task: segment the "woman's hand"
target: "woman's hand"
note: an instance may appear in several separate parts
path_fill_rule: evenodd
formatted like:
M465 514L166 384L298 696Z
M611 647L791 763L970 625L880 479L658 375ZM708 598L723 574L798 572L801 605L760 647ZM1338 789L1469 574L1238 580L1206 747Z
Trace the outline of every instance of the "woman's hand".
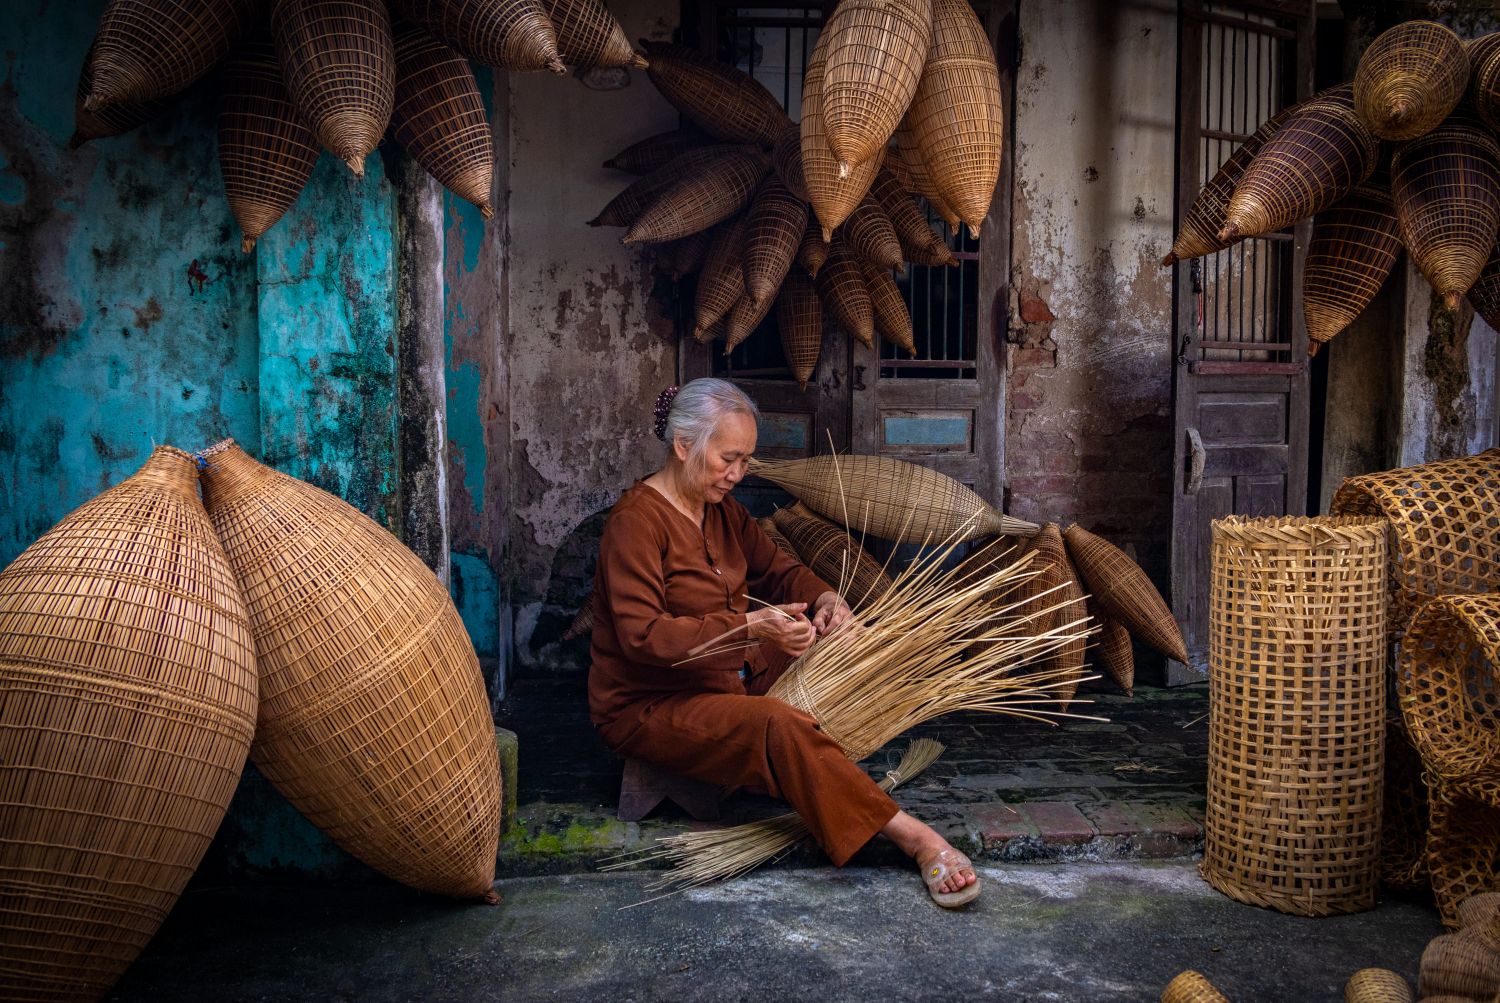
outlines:
M825 636L839 630L852 620L852 612L836 592L830 590L821 594L813 604L812 624L818 637Z
M749 636L765 642L793 658L798 657L810 648L816 637L815 627L803 614L807 607L806 603L793 603L758 609L747 614Z

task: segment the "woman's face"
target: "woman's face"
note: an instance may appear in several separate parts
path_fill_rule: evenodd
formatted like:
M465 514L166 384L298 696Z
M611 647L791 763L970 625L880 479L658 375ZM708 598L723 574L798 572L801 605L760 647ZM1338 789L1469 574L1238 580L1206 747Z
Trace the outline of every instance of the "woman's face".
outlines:
M706 502L715 503L722 501L747 473L749 460L756 446L757 430L755 421L748 415L738 412L731 412L720 419L704 453L704 465L698 473L698 485Z

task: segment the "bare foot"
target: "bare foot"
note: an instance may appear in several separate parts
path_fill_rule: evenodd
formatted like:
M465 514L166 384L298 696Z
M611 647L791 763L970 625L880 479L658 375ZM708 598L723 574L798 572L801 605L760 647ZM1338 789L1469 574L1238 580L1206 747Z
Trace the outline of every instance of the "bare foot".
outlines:
M977 882L978 878L968 860L930 827L903 811L899 811L881 831L908 855L914 858L923 871L924 881L928 876L928 871L939 862L947 864L951 870L947 877L934 887L937 892L947 894L957 892ZM953 863L962 861L961 866L953 867Z

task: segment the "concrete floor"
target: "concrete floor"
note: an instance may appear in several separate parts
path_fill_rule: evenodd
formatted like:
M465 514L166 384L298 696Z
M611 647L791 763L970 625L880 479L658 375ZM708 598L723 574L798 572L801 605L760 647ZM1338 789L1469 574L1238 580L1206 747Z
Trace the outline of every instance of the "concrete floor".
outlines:
M736 881L624 910L647 896L648 874L576 875L505 880L498 907L459 905L417 896L391 885L200 888L187 895L111 998L123 1003L301 1000L338 1001L713 1000L869 1001L874 1000L1156 1001L1164 984L1185 967L1203 971L1236 1003L1341 1001L1344 981L1361 966L1388 966L1414 980L1421 948L1441 930L1432 908L1394 899L1365 914L1318 920L1296 918L1231 902L1201 882L1191 861L1115 863L1024 864L981 867L986 889L974 906L959 912L940 911L925 898L915 873L905 868L770 869Z

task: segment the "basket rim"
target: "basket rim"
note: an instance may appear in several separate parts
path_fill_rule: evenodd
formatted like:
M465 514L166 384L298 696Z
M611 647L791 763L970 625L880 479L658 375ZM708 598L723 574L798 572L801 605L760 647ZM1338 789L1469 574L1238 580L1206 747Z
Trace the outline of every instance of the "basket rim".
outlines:
M1252 517L1232 515L1212 521L1211 526L1214 540L1255 544L1273 542L1296 545L1319 546L1338 538L1348 542L1366 542L1384 538L1388 521L1384 516L1355 515L1283 516Z

